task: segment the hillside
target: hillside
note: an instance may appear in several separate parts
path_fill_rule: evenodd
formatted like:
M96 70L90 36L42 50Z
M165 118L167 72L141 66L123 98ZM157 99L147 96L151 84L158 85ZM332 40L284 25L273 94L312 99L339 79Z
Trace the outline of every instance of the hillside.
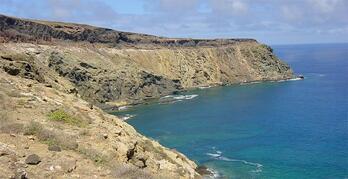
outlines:
M0 65L3 69L21 71L17 73L22 76L33 72L21 68L22 63L30 63L31 70L38 69L31 76L64 91L78 93L83 99L104 108L113 106L109 104L132 104L141 103L148 99L157 98L174 92L202 86L235 84L256 81L266 81L292 78L293 74L289 66L278 59L272 52L271 48L254 40L244 39L197 40L193 39L172 39L139 34L123 32L83 25L53 22L31 21L4 16L0 16L0 36L4 42L0 47L1 59L9 59L13 61L1 60ZM9 67L10 62L13 66Z
M257 81L269 81L293 78L293 73L289 66L278 59L273 53L271 48L251 39L218 39L214 40L196 39L174 39L134 33L123 32L86 25L21 19L0 15L0 98L1 102L0 147L0 177L19 176L30 176L30 178L49 177L73 178L95 176L102 178L125 178L134 176L152 178L199 178L200 176L195 170L197 165L181 154L173 149L168 149L136 132L133 128L116 117L107 114L101 109L116 109L120 106L138 104L170 94L203 86L238 84ZM30 154L37 154L40 158L40 162L34 160L35 165L25 160L38 159Z

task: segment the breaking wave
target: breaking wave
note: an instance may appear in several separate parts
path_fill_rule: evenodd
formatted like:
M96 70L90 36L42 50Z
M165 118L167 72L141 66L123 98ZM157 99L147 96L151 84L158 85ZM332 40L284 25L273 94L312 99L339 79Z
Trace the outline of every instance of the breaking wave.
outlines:
M218 160L230 162L239 162L246 165L252 166L256 167L254 168L256 169L249 171L254 173L258 173L262 172L262 169L263 165L258 163L248 161L239 159L234 159L223 156L221 151L215 149L215 147L213 147L214 152L212 153L207 153L205 154L211 157L216 160Z
M191 94L193 95L168 95L160 98L159 101L160 104L170 104L178 102L185 100L189 100L197 97L199 95L195 94Z
M161 98L161 99L170 98L178 100L192 99L198 96L197 94L193 94L191 95L168 95Z
M125 115L120 117L123 121L130 119L136 116L137 115L126 114Z
M295 78L294 78L283 80L279 80L275 82L280 82L293 81L303 80L303 78L297 77Z
M118 109L119 111L128 109L130 107L128 106L122 106L118 107Z
M201 89L207 89L213 87L211 86L202 86L197 88Z

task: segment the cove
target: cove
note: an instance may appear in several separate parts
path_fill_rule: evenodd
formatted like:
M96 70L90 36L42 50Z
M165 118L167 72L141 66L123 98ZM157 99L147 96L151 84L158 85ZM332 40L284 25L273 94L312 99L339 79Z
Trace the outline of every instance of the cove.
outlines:
M166 104L155 103L136 107L115 114L119 116L134 116L126 121L133 126L141 133L158 141L165 146L178 150L199 164L207 166L218 173L216 177L235 178L343 178L348 177L348 91L348 44L316 44L312 45L293 45L273 46L274 50L278 57L290 64L296 73L305 75L305 80L280 82L270 82L254 84L219 87L190 91L181 95L198 95L186 98L178 96L174 103Z

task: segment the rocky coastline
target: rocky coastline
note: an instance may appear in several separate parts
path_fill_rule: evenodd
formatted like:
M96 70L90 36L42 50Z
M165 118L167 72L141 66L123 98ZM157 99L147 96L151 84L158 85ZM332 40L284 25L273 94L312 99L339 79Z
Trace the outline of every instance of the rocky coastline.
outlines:
M0 178L30 178L51 177L74 178L94 176L98 178L201 178L201 174L209 171L204 167L199 167L185 156L173 149L168 149L136 132L132 127L116 117L104 112L129 105L143 104L149 101L195 88L206 88L218 85L226 85L268 81L287 80L295 78L291 68L275 56L271 48L252 39L187 39L159 37L150 35L125 32L79 24L22 19L0 15L0 94L1 104L0 113L1 117L0 132Z

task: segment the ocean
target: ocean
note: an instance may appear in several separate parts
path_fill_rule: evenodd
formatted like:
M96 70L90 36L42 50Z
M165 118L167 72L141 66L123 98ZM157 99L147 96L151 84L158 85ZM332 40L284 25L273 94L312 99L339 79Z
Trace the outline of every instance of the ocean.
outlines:
M263 178L292 179L311 178L320 179L335 178L339 179L348 178L348 44L316 44L312 45L286 45L272 46L277 56L290 65L296 74L301 74L305 76L304 80L278 82L271 82L243 85L236 85L193 90L182 94L170 97L175 99L175 103L165 104L156 103L134 107L118 113L116 115L128 117L127 122L133 126L141 133L158 141L165 146L180 151L200 165L204 165L215 171L217 178Z

